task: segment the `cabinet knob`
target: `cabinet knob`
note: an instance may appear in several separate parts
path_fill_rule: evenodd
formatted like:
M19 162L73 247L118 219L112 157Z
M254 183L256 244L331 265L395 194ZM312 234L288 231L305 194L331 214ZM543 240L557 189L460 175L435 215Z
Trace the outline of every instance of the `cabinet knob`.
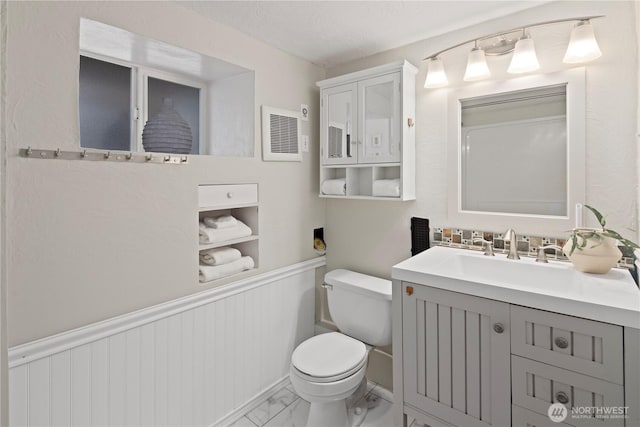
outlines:
M495 332L500 334L504 332L504 326L500 323L496 323L493 325L493 329Z
M557 402L561 403L562 404L566 404L569 402L569 398L567 394L563 392L558 392L555 397Z
M556 346L559 348L564 349L568 347L569 343L567 339L563 337L556 337L554 341Z
M227 192L227 198L231 199L233 197L233 193L231 192Z

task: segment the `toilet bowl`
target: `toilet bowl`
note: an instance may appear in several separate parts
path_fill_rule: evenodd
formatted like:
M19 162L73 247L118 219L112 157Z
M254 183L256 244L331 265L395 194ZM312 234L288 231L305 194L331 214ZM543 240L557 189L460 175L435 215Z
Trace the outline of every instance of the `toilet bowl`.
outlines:
M356 402L365 395L366 385L365 373L369 351L374 347L367 344L386 345L391 342L391 283L385 280L345 270L334 270L325 276L330 312L339 329L347 333L334 332L318 335L308 339L299 345L292 354L290 368L290 380L297 394L311 404L306 427L357 427L362 421L366 413L366 405L349 409L346 402ZM369 340L368 344L363 343L363 338Z

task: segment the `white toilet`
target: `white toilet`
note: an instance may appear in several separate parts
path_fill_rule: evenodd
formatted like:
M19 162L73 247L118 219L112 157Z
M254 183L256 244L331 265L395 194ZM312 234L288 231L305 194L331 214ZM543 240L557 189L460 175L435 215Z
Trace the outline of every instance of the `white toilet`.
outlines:
M293 352L290 367L290 381L299 396L311 403L306 427L352 427L362 422L366 408L356 408L350 417L346 400L357 392L363 395L366 386L365 373L368 355L373 346L383 346L391 343L391 309L392 287L390 281L342 269L327 272L324 279L327 290L329 311L333 320L340 331L317 335L301 343Z

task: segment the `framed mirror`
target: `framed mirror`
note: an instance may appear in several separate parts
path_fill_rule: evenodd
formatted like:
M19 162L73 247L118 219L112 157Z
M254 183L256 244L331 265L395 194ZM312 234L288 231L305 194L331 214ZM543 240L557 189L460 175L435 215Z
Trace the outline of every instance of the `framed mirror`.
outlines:
M577 68L566 71L545 75L529 76L496 83L477 84L450 94L448 110L449 131L448 152L449 222L454 226L497 230L513 228L520 233L543 233L563 232L575 226L575 204L585 202L585 68Z

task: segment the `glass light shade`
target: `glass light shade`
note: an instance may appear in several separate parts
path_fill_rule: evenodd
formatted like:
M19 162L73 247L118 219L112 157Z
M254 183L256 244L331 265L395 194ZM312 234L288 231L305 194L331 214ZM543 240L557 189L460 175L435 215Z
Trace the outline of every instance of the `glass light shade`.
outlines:
M464 81L473 81L482 79L490 76L490 71L487 64L485 54L483 50L477 47L472 49L468 56L467 66L464 77Z
M587 21L584 21L577 24L572 30L568 47L564 57L563 62L572 64L577 63L589 62L601 56L602 54L597 43L591 23Z
M443 65L441 58L434 58L429 61L428 68L427 76L425 81L424 88L434 88L443 87L448 85L448 81Z
M516 44L511 62L508 69L508 73L517 74L538 70L540 67L535 51L534 41L530 38L521 38Z

